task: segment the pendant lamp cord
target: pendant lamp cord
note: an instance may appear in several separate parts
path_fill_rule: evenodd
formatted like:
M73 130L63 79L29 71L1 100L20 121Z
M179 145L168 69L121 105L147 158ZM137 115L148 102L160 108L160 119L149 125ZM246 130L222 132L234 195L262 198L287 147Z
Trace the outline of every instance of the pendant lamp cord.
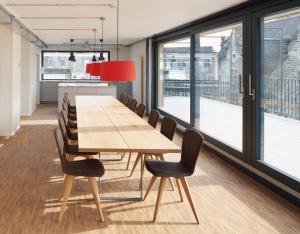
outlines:
M117 62L119 59L119 0L117 0Z
M96 29L93 29L94 33L94 56L96 53Z
M104 29L103 25L104 21L103 23L104 19L102 19L102 54L103 52L104 37Z

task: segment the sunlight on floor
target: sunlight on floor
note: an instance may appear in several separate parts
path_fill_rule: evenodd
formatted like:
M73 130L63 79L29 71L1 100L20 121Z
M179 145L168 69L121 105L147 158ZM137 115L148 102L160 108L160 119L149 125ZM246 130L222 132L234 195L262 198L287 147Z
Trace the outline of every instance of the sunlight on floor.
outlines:
M54 119L50 119L46 120L21 120L21 125L57 125L58 123L56 119L52 120Z

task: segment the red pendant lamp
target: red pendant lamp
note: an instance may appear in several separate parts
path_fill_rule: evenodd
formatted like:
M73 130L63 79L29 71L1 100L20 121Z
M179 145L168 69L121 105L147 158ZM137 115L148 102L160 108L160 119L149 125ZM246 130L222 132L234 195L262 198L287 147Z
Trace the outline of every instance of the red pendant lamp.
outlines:
M135 63L132 61L112 61L108 62L103 62L101 65L101 72L100 76L102 81L113 82L131 81L136 80L136 74Z
M119 61L119 9L119 0L117 0L117 61L102 62L101 67L101 72L100 77L102 81L111 82L133 81L136 80L136 74L135 63L132 61Z
M101 69L101 63L97 62L98 63L91 63L90 66L90 73L88 73L92 76L99 76L100 78L101 73L100 75Z
M91 65L93 65L89 63L89 64L86 65L86 73L89 74L90 74L91 70Z

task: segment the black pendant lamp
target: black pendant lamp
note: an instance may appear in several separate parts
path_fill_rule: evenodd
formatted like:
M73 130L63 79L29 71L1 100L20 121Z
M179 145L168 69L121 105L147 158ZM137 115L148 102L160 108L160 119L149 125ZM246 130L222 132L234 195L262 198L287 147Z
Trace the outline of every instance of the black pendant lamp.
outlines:
M101 61L105 61L104 55L103 54L103 50L104 36L104 28L103 26L105 18L103 17L100 18L100 19L102 23L102 38L100 40L101 46L102 44L100 56L98 60Z
M94 33L94 54L92 58L92 62L96 62L97 61L95 53L96 53L96 29L93 29Z
M70 39L71 45L71 51L69 59L69 61L74 62L76 62L76 59L72 49L72 45L74 41L74 39Z

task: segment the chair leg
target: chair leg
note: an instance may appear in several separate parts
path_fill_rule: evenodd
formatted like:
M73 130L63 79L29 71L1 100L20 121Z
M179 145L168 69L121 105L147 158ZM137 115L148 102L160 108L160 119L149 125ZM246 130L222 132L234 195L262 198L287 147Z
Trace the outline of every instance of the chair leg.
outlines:
M178 190L180 197L181 202L183 202L183 198L181 189L179 180L180 179L176 178L176 182Z
M190 205L192 209L194 215L198 224L199 224L199 220L197 216L197 215L193 202L189 189L187 182L185 178L186 177L181 177L180 180L184 190L188 199Z
M66 206L71 190L73 183L75 177L73 176L67 175L65 176L70 178L67 178L67 182L65 192L64 190L63 202L61 207L61 211L60 212L58 221L61 221L65 210Z
M159 209L159 207L161 199L163 192L165 182L166 178L167 177L162 177L160 182L157 198L155 208L153 219L153 222L157 221L156 220Z
M149 193L154 184L155 180L156 182L157 177L153 175L151 179L146 192L143 200L145 200Z
M126 171L127 170L129 169L129 165L131 160L131 153L130 151L128 159ZM125 153L124 154L125 156Z
M66 186L68 182L69 176L68 176L64 174L64 177L63 188L60 195L58 200L61 201L63 200L61 199L63 199L66 188Z
M95 177L88 177L88 181L91 189L92 191L93 196L95 200L97 208L99 213L100 219L103 223L104 220L104 218L101 208L101 202L100 200L98 187L97 182Z
M139 153L137 156L136 160L133 167L131 172L130 175L131 177L138 163L141 158L139 158L143 155Z
M168 177L169 182L173 191L175 191L174 185L171 177ZM157 155L156 158L158 160L165 160L163 154L159 154L161 155Z

